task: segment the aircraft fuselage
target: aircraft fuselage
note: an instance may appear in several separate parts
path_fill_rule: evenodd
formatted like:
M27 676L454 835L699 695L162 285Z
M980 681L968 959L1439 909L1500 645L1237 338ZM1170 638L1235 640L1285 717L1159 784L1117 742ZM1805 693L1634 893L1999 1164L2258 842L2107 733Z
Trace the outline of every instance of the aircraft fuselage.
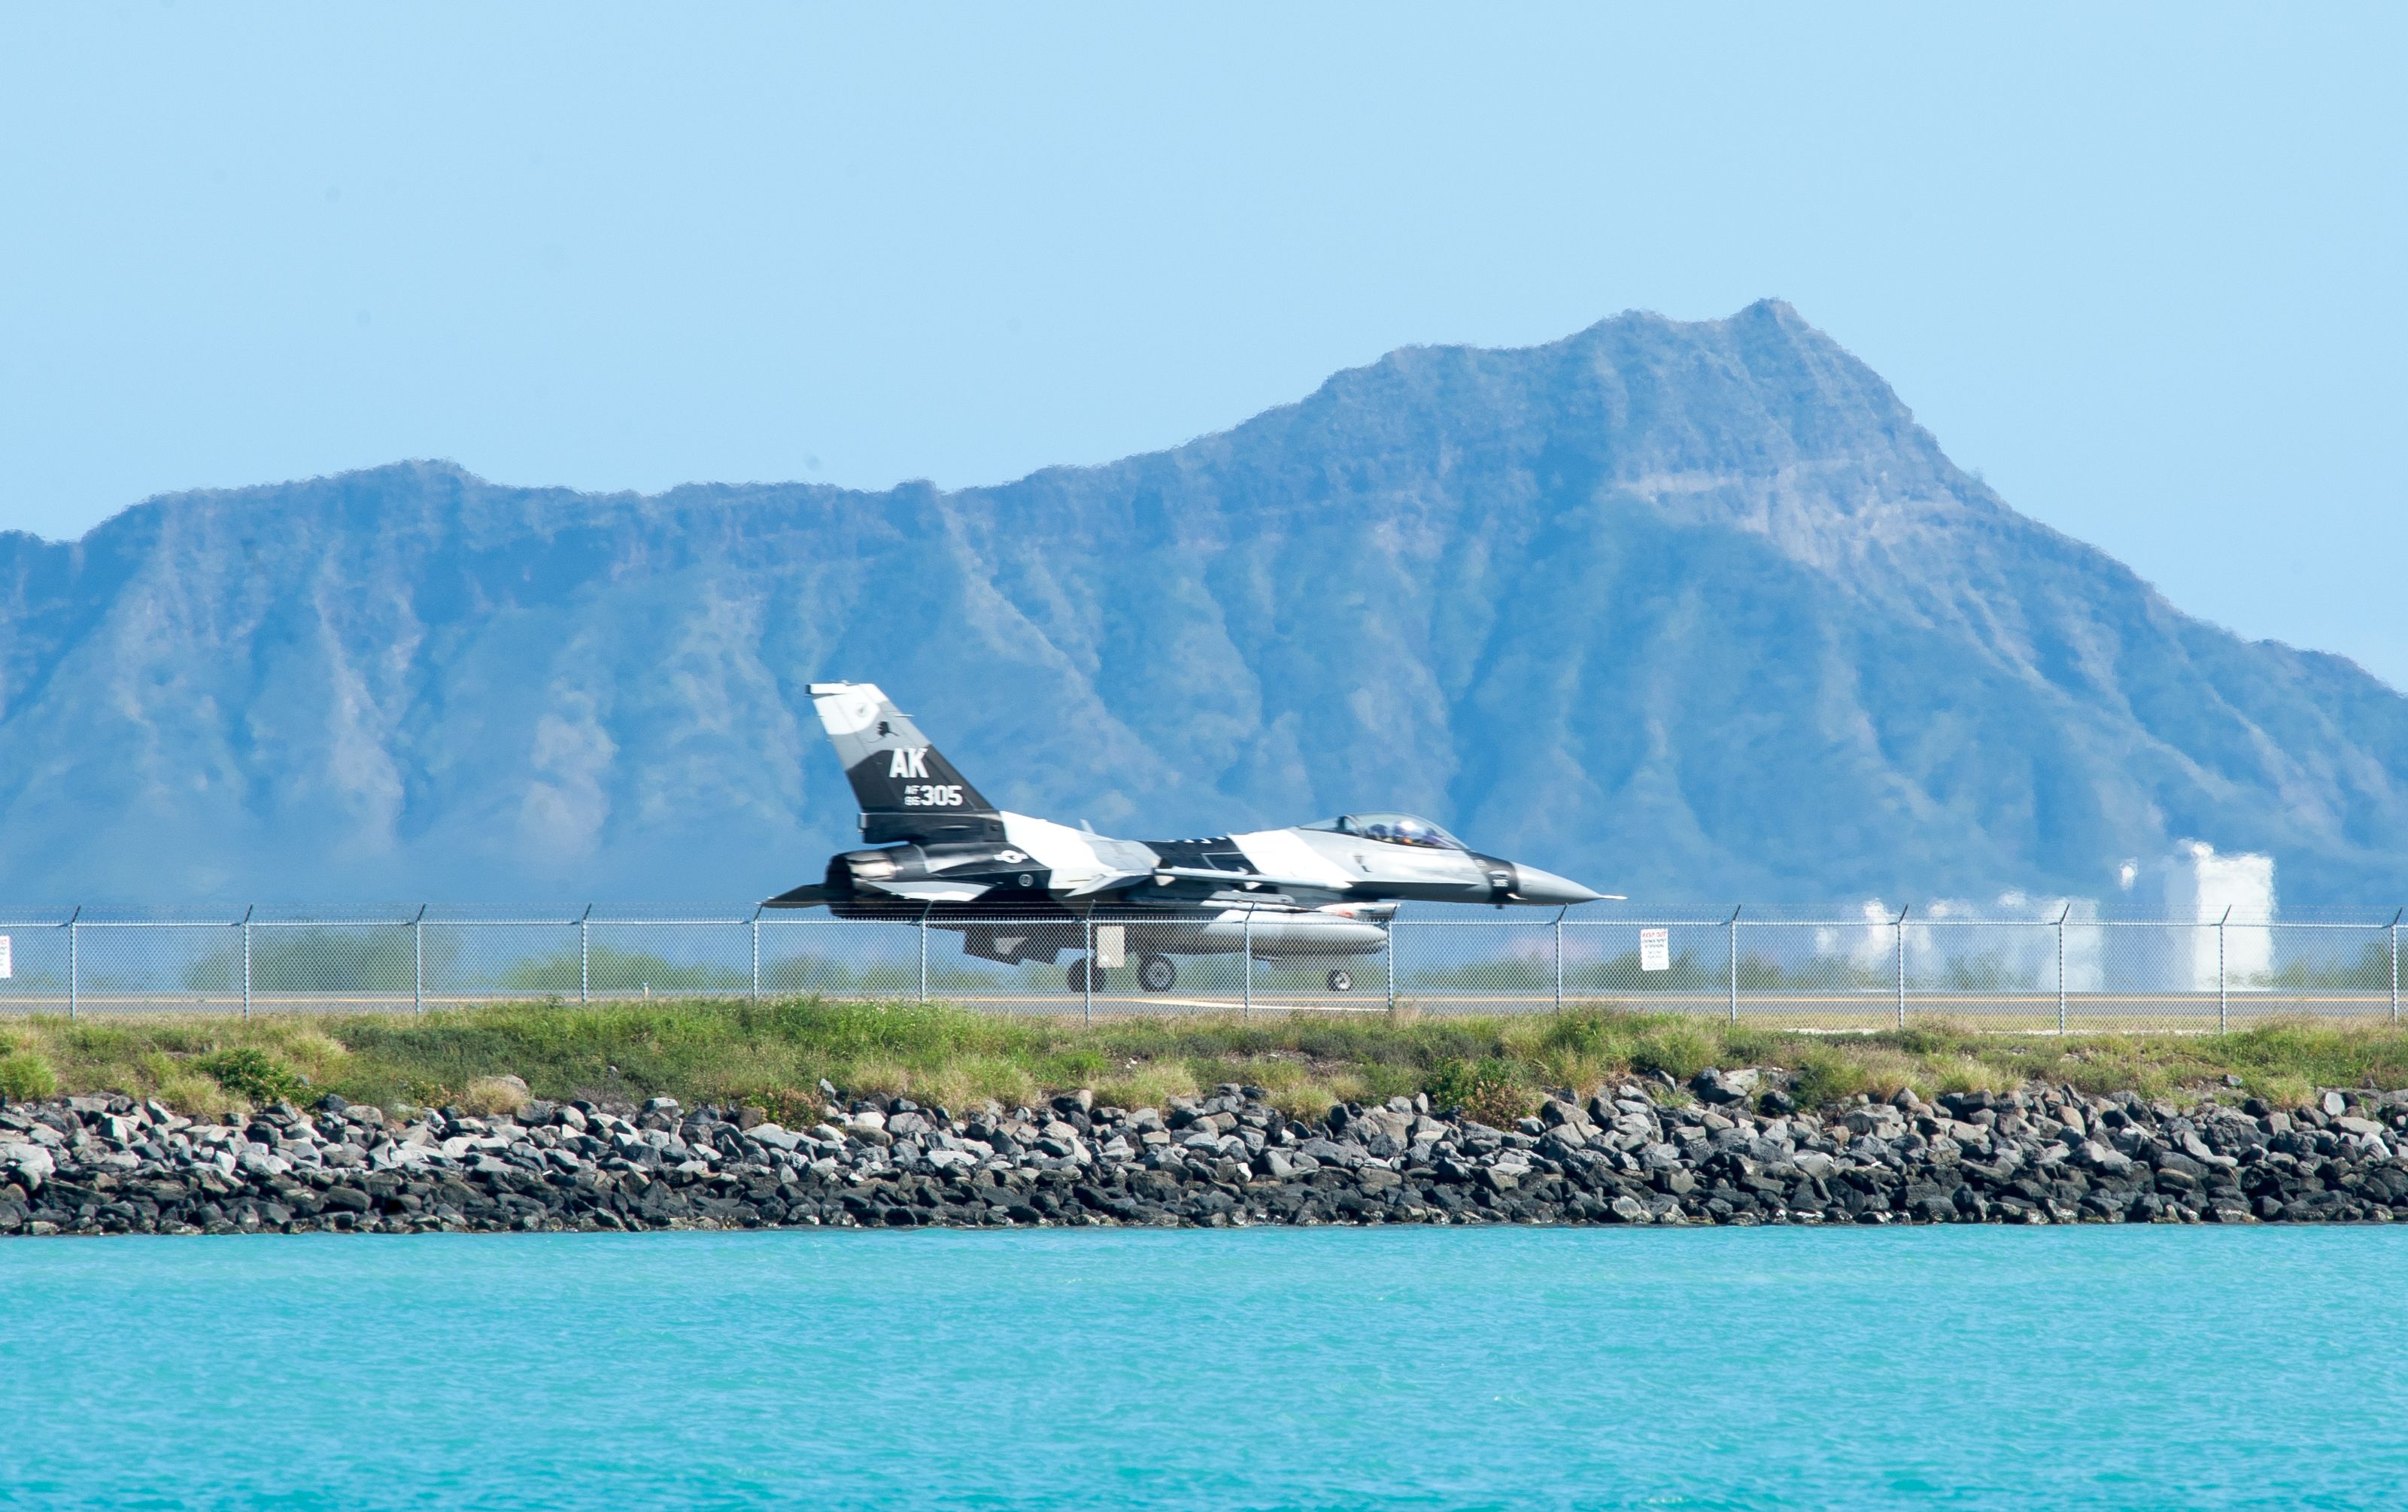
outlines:
M1166 957L1249 951L1265 959L1374 954L1386 944L1388 922L1400 902L1569 906L1601 896L1559 876L1469 849L1437 825L1409 814L1362 813L1305 825L1183 840L1133 842L993 807L872 684L812 684L813 699L860 803L864 848L830 857L823 881L767 900L769 906L826 906L838 918L918 921L962 933L968 954L1003 962L1047 960L1076 949L1107 968L1125 951L1150 963L1140 979L1154 991L1168 983Z

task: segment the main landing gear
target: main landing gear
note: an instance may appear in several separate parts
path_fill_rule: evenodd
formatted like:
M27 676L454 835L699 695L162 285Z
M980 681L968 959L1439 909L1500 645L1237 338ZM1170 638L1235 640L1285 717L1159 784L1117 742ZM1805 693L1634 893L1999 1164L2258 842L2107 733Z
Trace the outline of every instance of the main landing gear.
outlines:
M1078 993L1084 993L1090 990L1091 978L1093 991L1105 991L1107 987L1107 976L1103 967L1093 965L1086 957L1072 961L1068 967L1067 977L1068 991Z
M1158 954L1148 954L1140 960L1139 967L1139 980L1142 990L1157 993L1170 991L1177 982L1177 971L1172 960Z
M1328 972L1326 979L1328 990L1334 992L1345 992L1352 990L1354 981L1350 972L1342 969L1334 969Z

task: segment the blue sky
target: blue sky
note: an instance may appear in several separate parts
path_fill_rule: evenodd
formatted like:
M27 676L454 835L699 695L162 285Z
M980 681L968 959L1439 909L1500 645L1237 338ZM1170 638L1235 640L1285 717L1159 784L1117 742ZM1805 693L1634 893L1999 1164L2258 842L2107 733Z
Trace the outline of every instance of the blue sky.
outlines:
M2027 512L2120 555L2186 608L2256 635L2341 651L2408 687L2408 485L2401 480L2408 11L2386 9L1833 7L173 7L144 3L0 12L0 524L69 536L145 495L440 455L506 481L655 489L691 478L995 481L1049 463L1102 461L1226 426L1399 344L1543 342L1627 307L1709 318L1777 294L1885 373L1952 453Z

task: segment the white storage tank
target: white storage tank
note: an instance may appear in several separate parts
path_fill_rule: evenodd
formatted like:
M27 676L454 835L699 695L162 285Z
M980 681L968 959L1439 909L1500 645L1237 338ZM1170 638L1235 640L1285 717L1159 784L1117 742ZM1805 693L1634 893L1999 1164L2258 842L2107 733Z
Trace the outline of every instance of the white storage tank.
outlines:
M2171 990L2215 991L2219 978L2218 922L2229 919L2221 942L2226 984L2233 991L2269 985L2273 963L2272 923L2276 913L2272 857L2251 853L2220 853L2208 842L2186 839L2171 854L2152 861L2125 863L2121 877L2132 918L2156 918L2207 926L2173 932L2168 947Z

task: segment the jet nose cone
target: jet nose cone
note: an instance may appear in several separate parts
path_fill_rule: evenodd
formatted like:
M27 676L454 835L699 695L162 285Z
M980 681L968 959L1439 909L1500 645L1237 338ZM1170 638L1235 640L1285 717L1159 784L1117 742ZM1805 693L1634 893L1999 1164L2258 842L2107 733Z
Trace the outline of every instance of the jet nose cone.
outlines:
M1570 879L1526 865L1515 863L1516 884L1513 896L1526 903L1552 906L1568 906L1600 900L1604 895Z

